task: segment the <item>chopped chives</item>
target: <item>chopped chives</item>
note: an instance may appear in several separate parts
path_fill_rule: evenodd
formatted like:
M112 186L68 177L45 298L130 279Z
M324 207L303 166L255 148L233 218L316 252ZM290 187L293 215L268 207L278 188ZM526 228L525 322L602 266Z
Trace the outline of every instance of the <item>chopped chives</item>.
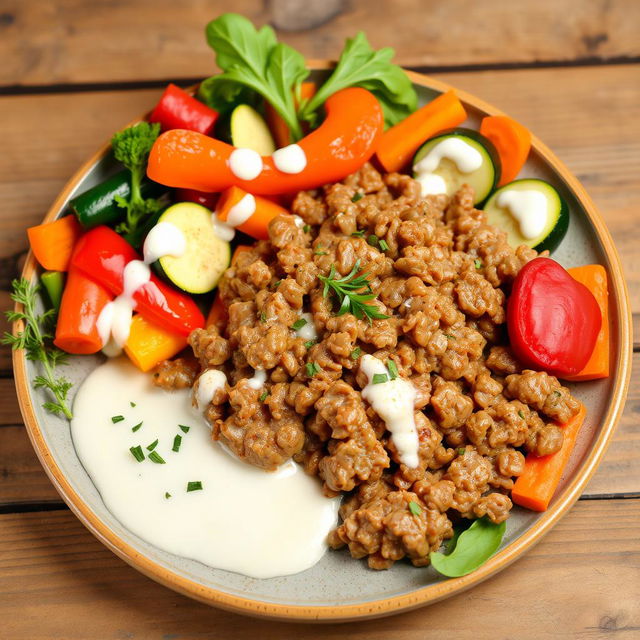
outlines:
M133 409L134 408L137 406L135 402L130 401L130 405Z
M381 250L381 251L385 251L389 250L389 246L387 242L383 239L380 239L379 242L379 246Z
M465 448L459 448L458 451L458 455L463 456L465 453Z
M483 263L479 259L475 259L474 262L475 267L476 269L480 269L483 267Z
M308 233L310 232L311 228L309 224L305 224L303 227L303 231L304 233Z
M422 511L421 507L414 501L410 501L409 504L409 509L411 513L415 516L417 516L421 515Z
M307 376L309 377L313 377L314 375L320 371L320 367L314 362L309 362L305 365Z
M522 410L518 410L518 414L520 418L525 419L525 416Z
M132 447L129 449L134 458L139 462L143 461L145 457L141 447L139 444L138 446Z
M157 445L159 441L157 438L155 441L148 445L147 445L146 449L149 451L153 451Z
M294 322L291 326L292 329L296 331L300 329L306 325L307 324L307 320L303 318L300 318Z
M142 421L131 428L132 432L136 432L142 427L143 423Z
M153 462L157 464L164 464L166 463L164 459L159 455L157 451L153 451L148 455L148 459Z
M353 349L353 350L350 354L351 359L356 360L361 356L362 351L360 347L357 347Z
M374 247L378 247L379 245L379 241L378 237L374 234L372 234L368 236L367 240L368 244Z
M273 287L277 289L280 285L282 282L282 280L278 280L274 283Z
M388 381L388 375L386 374L374 374L372 379L372 383L374 384L378 384L385 383Z
M360 200L364 197L364 194L360 192L356 192L352 197L351 201L354 203L358 202Z
M261 311L259 316L260 322L265 323L266 323L267 319L267 316L265 311Z
M321 246L319 246L314 250L314 254L319 256L328 255L328 252L323 250Z
M366 230L358 230L356 231L351 233L351 237L364 237L365 231Z
M188 433L190 429L190 426L182 425L178 425L181 430L185 433Z
M456 339L455 336L454 336L450 334L445 333L444 335L449 339L454 340Z
M174 438L172 449L172 451L177 452L179 451L181 445L182 437L181 435L177 434Z
M389 375L391 380L395 380L399 375L399 374L396 363L392 360L388 360L387 367L389 371Z
M165 492L165 499L167 499L171 498L171 494L169 492Z
M117 416L112 416L111 419L112 423L118 423L125 420L124 416L120 415L115 415Z
M262 402L264 402L267 398L269 394L270 393L266 390L262 392L262 393L259 397L259 401Z
M191 492L193 491L202 490L203 489L202 482L200 481L189 481L187 485L187 492Z
M308 349L309 349L316 344L316 340L309 340L304 343L305 348Z

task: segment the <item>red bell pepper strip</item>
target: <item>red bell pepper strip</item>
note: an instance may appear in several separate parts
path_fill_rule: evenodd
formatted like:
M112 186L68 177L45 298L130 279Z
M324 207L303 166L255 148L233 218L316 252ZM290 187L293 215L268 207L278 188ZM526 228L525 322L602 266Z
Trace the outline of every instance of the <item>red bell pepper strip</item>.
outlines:
M73 354L89 354L96 353L101 350L103 346L97 325L98 318L106 305L114 298L105 288L87 276L75 266L71 265L68 272L66 285L62 297L60 309L58 314L54 344L65 352Z
M81 239L70 263L116 296L123 293L124 279L124 268L131 261L140 259L135 250L116 232L105 226L99 226L86 233ZM133 296L137 311L148 320L172 332L187 336L193 329L204 327L204 316L191 298L167 285L152 274L149 282L137 289Z
M306 158L306 167L298 173L284 173L277 169L271 156L262 157L262 171L253 180L241 180L230 170L229 159L235 148L223 142L194 132L175 130L164 133L156 140L150 154L147 173L152 180L168 186L210 192L219 192L235 185L255 195L278 194L313 188L339 180L359 169L373 154L383 131L383 114L377 99L367 90L360 88L346 88L332 95L325 103L326 118L320 127L305 137L298 143Z
M162 131L177 129L184 129L198 132L205 135L211 134L213 130L219 114L214 110L202 103L174 84L169 84L149 117L149 122L160 123Z
M516 356L524 365L533 369L542 369L556 376L574 375L581 371L587 363L593 350L601 327L602 317L597 301L587 287L573 279L563 267L550 258L536 258L523 267L515 280L507 306L507 326L512 348Z

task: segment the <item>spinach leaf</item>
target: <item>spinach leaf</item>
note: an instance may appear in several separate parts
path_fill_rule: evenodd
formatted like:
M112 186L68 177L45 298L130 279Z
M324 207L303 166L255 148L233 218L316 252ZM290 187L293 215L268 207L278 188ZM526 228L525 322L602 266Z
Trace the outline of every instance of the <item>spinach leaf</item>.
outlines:
M223 73L204 81L201 93L206 102L214 107L237 100L243 91L250 90L259 94L268 101L286 122L295 141L302 137L302 130L295 109L292 92L298 93L301 82L309 75L303 56L287 45L278 42L272 29L266 25L257 31L249 20L237 14L226 13L207 24L206 33L207 41L216 53L216 62Z
M432 566L440 573L449 577L459 577L474 571L493 555L500 545L506 529L506 522L495 524L485 517L474 521L470 527L459 535L454 550L448 555L438 552L431 552L430 557Z
M379 100L385 114L385 120L388 125L395 124L417 108L417 96L410 80L400 67L390 63L395 51L388 47L376 51L371 48L363 32L359 32L354 38L347 39L337 66L329 78L320 88L313 98L306 103L299 112L300 119L315 123L316 112L330 95L346 87L359 86L370 90Z

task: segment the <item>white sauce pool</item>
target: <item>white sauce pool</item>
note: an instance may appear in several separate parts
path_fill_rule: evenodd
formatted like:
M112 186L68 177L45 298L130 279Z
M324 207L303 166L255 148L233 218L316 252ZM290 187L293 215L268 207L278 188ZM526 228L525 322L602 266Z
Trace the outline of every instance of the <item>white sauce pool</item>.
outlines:
M204 411L214 397L217 391L224 388L227 381L226 375L221 371L214 369L208 369L199 376L197 381L197 385L194 396L195 401L195 405L198 410Z
M275 167L281 172L289 174L297 174L301 172L306 168L307 162L306 156L303 149L297 144L290 144L273 152L272 157Z
M301 327L295 331L296 335L301 338L307 341L312 340L317 340L318 337L313 318L313 314L306 312L300 314L300 318L306 321L306 324Z
M267 374L264 370L256 369L253 377L248 379L248 385L253 389L259 389L263 387L265 383L267 378Z
M187 246L186 238L180 229L174 225L168 222L158 222L149 232L145 240L144 247L144 262L150 264L164 256L169 255L178 258L185 254Z
M234 228L239 226L248 220L256 211L256 202L255 197L251 194L247 193L241 200L230 208L226 222L226 224Z
M369 402L378 415L383 419L388 429L391 433L393 442L398 452L401 462L411 468L417 467L419 463L418 453L419 447L419 440L414 416L415 388L410 381L398 377L394 380L381 383L373 383L374 374L383 374L388 376L388 371L384 363L372 355L367 354L361 357L360 368L367 376L370 383L361 391L362 397Z
M532 190L524 190L508 189L500 193L496 200L496 204L501 208L508 209L511 214L518 222L522 236L528 239L532 239L537 237L544 232L547 222L547 200L545 196L538 191Z
M254 150L245 148L237 148L230 154L229 161L229 165L230 169L235 176L242 180L253 180L260 174L263 168L262 158L259 153Z
M319 481L308 476L293 462L286 463L276 473L268 473L238 461L211 440L209 430L190 408L190 391L166 392L153 386L149 376L141 373L123 358L107 362L93 371L81 386L74 402L71 429L75 450L111 513L128 529L144 540L167 552L199 561L207 565L259 578L267 578L301 572L316 564L326 551L326 535L336 525L339 500L324 498ZM140 445L144 451L157 437L160 441L155 449L167 464L156 464L147 459L138 463L129 451L130 447ZM201 481L204 490L187 492L187 483ZM182 438L179 452L172 452L173 438L179 434ZM125 421L112 424L111 416L124 415ZM179 429L178 424L191 426L187 434ZM130 428L141 422L142 426L135 434Z

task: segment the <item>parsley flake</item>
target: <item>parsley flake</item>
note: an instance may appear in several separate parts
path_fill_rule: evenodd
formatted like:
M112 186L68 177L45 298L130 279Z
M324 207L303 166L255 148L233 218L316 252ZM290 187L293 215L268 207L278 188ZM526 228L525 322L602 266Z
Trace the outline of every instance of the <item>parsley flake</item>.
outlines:
M260 322L265 323L267 322L267 316L265 311L261 311L259 316Z
M374 374L372 378L372 383L375 384L379 384L386 383L389 379L387 374L381 374L377 373L379 374Z
M307 320L303 318L300 318L294 322L291 326L291 328L295 331L299 330L307 324Z
M518 410L518 414L520 418L525 419L525 416L522 410Z
M310 232L311 228L309 224L305 224L303 227L303 231L304 233L308 233Z
M305 366L307 375L308 377L312 377L316 374L321 370L319 366L314 362L307 362Z
M466 448L459 448L458 451L458 455L463 456L464 456L466 450L464 449Z
M476 269L480 269L483 267L483 263L479 259L475 259L474 262L475 267Z
M357 230L357 231L350 233L351 237L360 237L360 238L364 237L365 233L365 230Z
M352 203L355 203L362 199L364 196L365 195L361 192L356 192L352 197L351 199Z
M262 392L262 393L259 397L259 401L262 402L264 402L267 398L269 394L270 393L266 390Z
M409 504L409 509L412 515L416 516L420 516L422 514L422 510L420 506L414 501L410 501Z
M316 344L316 340L309 340L304 343L304 345L307 350L309 349Z
M169 492L165 492L165 499L167 499L171 498L171 494Z
M361 356L362 350L359 346L353 349L353 350L350 354L351 359L356 360Z
M130 401L130 405L133 409L134 408L137 406L135 402Z
M197 491L203 489L203 486L201 481L189 481L187 485L187 492Z
M328 255L328 252L323 250L322 246L319 245L314 251L314 254L320 256Z
M182 432L183 431L184 433L188 433L190 429L190 426L182 425L178 425Z

